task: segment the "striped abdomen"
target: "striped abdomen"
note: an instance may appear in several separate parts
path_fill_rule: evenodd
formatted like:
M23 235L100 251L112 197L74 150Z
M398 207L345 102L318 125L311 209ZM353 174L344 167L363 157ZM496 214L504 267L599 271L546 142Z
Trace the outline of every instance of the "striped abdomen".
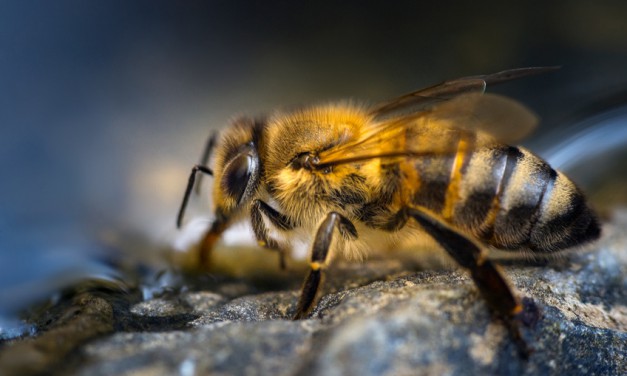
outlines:
M483 242L501 249L514 249L527 248L537 252L553 252L580 244L598 238L600 231L595 215L587 205L582 194L571 181L562 174L554 170L544 161L522 148L491 143L488 147L469 147L477 141L472 137L468 140L458 139L458 155L446 157L428 157L417 160L415 166L420 176L420 186L414 196L414 204L426 207L439 214L448 222L471 233Z

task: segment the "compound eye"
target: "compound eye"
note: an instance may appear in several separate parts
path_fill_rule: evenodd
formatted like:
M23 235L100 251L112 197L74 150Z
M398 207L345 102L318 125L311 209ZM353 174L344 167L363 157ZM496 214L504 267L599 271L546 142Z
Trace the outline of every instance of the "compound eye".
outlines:
M226 167L221 183L223 189L226 193L234 198L238 203L241 200L248 186L255 166L255 162L253 156L247 153L242 153L235 157Z

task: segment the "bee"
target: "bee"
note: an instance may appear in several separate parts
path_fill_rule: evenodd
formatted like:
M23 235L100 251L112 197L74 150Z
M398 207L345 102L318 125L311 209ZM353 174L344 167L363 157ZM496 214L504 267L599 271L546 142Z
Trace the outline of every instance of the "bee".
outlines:
M487 256L487 250L491 248L535 255L548 255L597 239L600 234L599 223L580 191L568 178L523 147L510 146L531 131L537 122L536 115L511 98L485 92L486 86L557 69L552 66L509 70L487 75L473 76L448 81L372 106L343 102L276 112L265 118L240 117L219 138L211 137L200 163L192 169L177 220L179 228L198 172L214 176L213 201L215 205L215 218L203 239L198 262L202 266L208 267L211 249L229 225L248 216L259 245L279 252L282 267L285 253L298 241L310 244L310 268L303 285L293 319L304 319L315 305L324 270L336 256L360 260L371 252L392 249L399 244L411 244L421 232L433 238L450 257L469 273L490 308L502 317L521 353L526 356L530 351L521 334L517 318L524 309L502 274ZM206 165L210 154L215 158L213 170Z

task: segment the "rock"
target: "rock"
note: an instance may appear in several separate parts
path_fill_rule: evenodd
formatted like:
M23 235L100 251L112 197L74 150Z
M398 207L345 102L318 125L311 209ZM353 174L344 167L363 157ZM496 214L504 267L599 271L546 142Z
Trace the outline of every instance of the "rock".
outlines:
M88 340L95 337L114 332L114 320L112 307L106 299L91 294L81 293L69 301L68 307L64 307L55 318L51 319L52 325L38 337L25 339L24 341L18 342L0 352L0 368L2 374L11 375L36 374L43 373L60 366L63 359L69 356Z
M538 375L627 375L627 232L627 215L619 215L604 228L604 236L591 251L578 253L541 265L514 263L502 268L531 313L523 331L524 338L535 350L527 361L521 358L502 322L492 316L471 280L463 271L449 270L410 271L397 259L368 261L362 264L336 264L328 273L324 294L308 320L291 321L302 276L277 273L267 281L268 289L259 289L254 281L243 278L216 280L211 287L199 285L187 291L176 291L122 308L113 304L113 316L104 316L103 323L113 317L112 326L86 333L59 352L49 348L29 354L56 354L63 362L48 362L52 374L105 375L132 374L138 375L201 374L224 375L456 375L461 374ZM15 342L0 349L1 366L13 360L13 371L19 370L11 356L53 334L49 331L38 337ZM63 328L78 327L78 323L71 320L57 323ZM23 364L32 360L27 356L21 356ZM30 369L23 369L35 373L42 368ZM94 314L87 310L79 316ZM531 314L536 307L540 315Z

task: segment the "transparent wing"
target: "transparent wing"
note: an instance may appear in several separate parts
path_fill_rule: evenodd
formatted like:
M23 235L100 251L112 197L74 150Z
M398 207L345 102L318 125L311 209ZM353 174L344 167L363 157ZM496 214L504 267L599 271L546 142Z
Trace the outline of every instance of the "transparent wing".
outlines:
M329 166L376 158L418 157L419 156L453 154L457 152L457 143L454 139L446 137L447 130L471 132L484 132L490 134L498 141L509 144L521 139L534 129L538 121L538 117L523 105L512 99L494 94L470 93L472 94L458 95L451 99L439 103L419 112L414 112L396 117L380 119L374 117L371 124L353 140L324 151L319 154L319 166Z
M442 82L442 83L407 94L374 106L370 112L375 118L380 118L398 116L400 113L417 112L441 102L449 100L457 96L470 93L483 93L487 86L493 85L528 76L540 74L553 71L561 67L530 67L507 70L496 73L485 75L470 76Z
M481 131L489 134L498 140L506 144L512 144L523 139L531 133L537 125L539 120L535 114L521 103L510 98L494 94L475 94L459 96L435 106L432 111L425 114L430 122L470 131Z

